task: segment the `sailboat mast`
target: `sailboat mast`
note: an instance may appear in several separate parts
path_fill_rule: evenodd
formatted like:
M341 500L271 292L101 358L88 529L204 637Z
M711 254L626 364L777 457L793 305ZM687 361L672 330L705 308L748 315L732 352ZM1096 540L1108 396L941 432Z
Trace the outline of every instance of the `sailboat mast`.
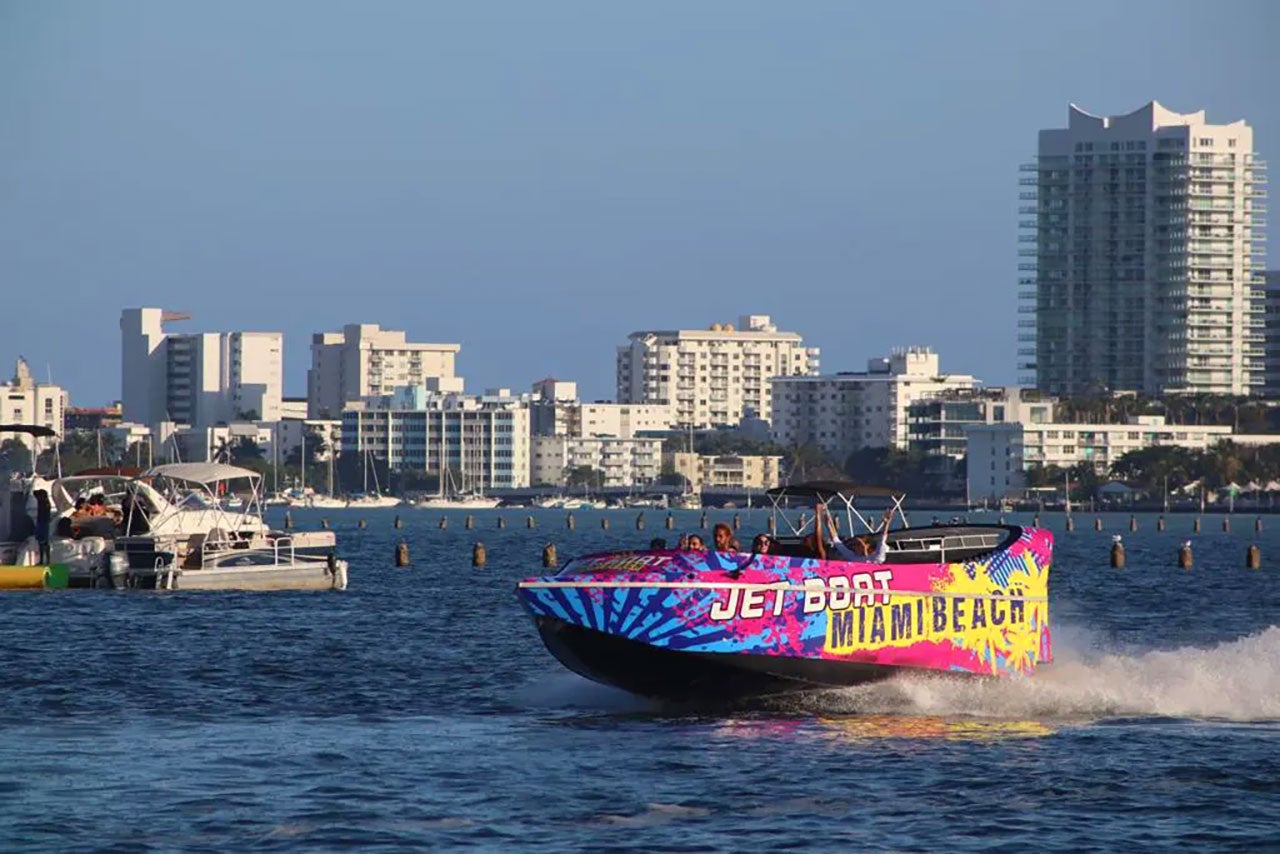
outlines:
M306 425L303 421L300 433L301 438L300 453L300 469L301 475L300 490L305 496L306 480Z
M279 440L279 422L274 422L272 429L272 453L273 495L278 494Z

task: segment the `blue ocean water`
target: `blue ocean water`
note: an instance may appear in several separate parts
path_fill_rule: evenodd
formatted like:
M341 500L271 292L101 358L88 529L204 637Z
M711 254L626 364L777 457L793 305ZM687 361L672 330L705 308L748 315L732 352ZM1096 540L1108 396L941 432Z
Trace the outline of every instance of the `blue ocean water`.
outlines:
M985 682L923 677L733 708L664 708L572 676L546 653L512 593L515 580L538 573L542 544L554 540L561 554L641 545L665 532L661 513L648 512L648 531L634 531L635 511L608 513L613 530L600 529L601 513L576 512L577 530L566 531L563 512L536 511L537 529L524 528L525 511L485 511L467 531L462 515L405 509L403 530L391 526L397 511L328 512L352 570L347 593L208 594L72 591L0 595L0 850L286 850L434 848L448 846L673 850L1095 848L1181 844L1198 848L1275 846L1280 840L1280 516L1255 535L1251 516L1236 516L1229 535L1215 516L1194 536L1190 517L1173 516L1162 534L1150 516L1126 540L1128 569L1106 568L1111 533L1124 529L1128 516L1104 516L1106 531L1093 532L1090 515L1065 534L1060 514L1044 520L1059 536L1050 594L1057 662L1035 679ZM1195 570L1177 570L1174 553L1183 538L1194 541ZM410 545L414 567L394 570L391 555L400 537ZM1246 571L1243 554L1251 541L1262 546L1264 570ZM469 547L478 539L487 545L488 567L471 569ZM765 513L741 511L745 532L764 528ZM294 513L301 526L316 526L321 514ZM694 529L699 513L678 513L680 525ZM733 511L712 511L711 521L729 520Z

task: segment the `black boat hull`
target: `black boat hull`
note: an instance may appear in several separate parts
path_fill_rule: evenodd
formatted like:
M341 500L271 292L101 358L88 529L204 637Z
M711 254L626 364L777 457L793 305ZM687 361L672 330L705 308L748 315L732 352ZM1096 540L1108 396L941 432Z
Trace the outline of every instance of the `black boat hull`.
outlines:
M723 701L845 687L880 681L912 669L872 664L763 655L689 652L665 649L576 625L553 617L537 616L535 622L547 649L565 666L588 679L642 696L677 701Z

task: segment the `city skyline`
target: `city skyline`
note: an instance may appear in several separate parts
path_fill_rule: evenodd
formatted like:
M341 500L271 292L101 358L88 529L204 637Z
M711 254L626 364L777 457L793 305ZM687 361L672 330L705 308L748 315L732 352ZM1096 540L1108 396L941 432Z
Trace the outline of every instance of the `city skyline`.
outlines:
M1280 77L1263 25L1278 14L1262 2L1236 5L1255 25L1219 35L1218 12L1184 3L1085 4L1067 11L1009 6L808 7L799 10L737 4L606 9L551 3L537 7L443 8L388 3L375 19L340 4L260 8L233 5L196 11L161 4L106 8L30 4L0 9L0 117L23 132L7 137L0 162L0 255L9 303L8 358L25 354L38 378L65 385L76 403L95 404L119 397L116 321L122 306L158 305L192 312L194 329L270 329L285 332L285 394L303 396L311 334L360 321L408 331L413 339L461 343L458 370L471 388L524 387L547 374L575 379L588 399L613 397L614 350L634 329L708 326L748 311L769 314L823 352L823 372L852 369L894 346L925 343L944 354L950 367L996 384L1016 380L1017 168L1034 153L1039 129L1060 126L1072 101L1097 114L1124 114L1155 98L1175 110L1206 109L1215 121L1249 121L1259 158L1279 163L1280 112L1264 81ZM1142 38L1154 16L1161 21L1159 40Z

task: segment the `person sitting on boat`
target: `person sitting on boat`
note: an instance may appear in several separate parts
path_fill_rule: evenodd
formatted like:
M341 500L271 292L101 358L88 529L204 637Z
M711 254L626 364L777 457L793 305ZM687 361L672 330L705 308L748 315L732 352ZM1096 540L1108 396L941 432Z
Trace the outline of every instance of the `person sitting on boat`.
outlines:
M660 537L656 537L650 540L649 547L650 550L665 550L667 547L666 540Z
M812 532L803 538L801 545L806 555L821 560L827 560L827 553L823 542L823 538Z
M688 538L686 549L690 551L707 551L706 545L700 535L696 534L691 534Z
M731 528L726 523L718 523L714 526L713 533L715 547L715 551L722 552L735 551L733 534Z
M771 537L767 534L759 534L754 538L751 551L755 554L768 554L773 551L774 545Z
M824 505L820 505L821 509L814 521L820 519L824 520L825 526L830 538L830 551L832 558L845 561L853 561L858 560L860 556L855 549L851 548L841 540L835 518ZM821 530L822 524L816 526Z
M878 535L862 535L854 539L854 550L858 555L870 557L872 562L880 564L885 562L887 558L889 528L895 509L891 506L885 512L877 529Z

